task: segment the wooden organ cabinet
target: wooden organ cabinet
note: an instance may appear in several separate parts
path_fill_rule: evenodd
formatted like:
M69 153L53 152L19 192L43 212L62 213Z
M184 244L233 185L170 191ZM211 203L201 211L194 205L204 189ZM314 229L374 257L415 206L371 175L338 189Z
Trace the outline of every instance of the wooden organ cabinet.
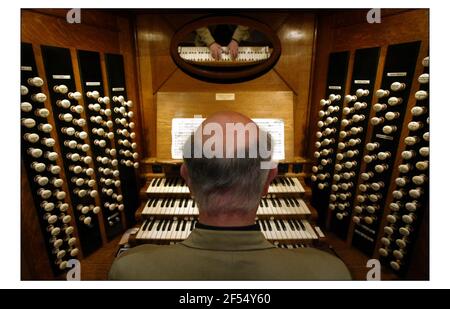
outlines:
M382 9L380 25L366 23L367 10L277 10L269 11L247 10L230 15L230 21L245 19L269 37L269 46L242 45L239 50L246 55L232 62L227 55L221 62L215 62L204 48L189 45L181 47L174 43L189 25L198 26L199 19L216 20L217 16L194 10L81 10L81 23L67 23L65 9L22 10L21 77L22 195L21 204L22 228L22 279L63 279L75 260L81 261L81 279L106 279L108 270L117 252L145 243L168 245L184 240L195 227L198 209L180 175L181 160L172 158L172 121L176 118L205 118L218 111L233 110L256 119L267 118L283 120L285 159L279 163L279 173L259 207L256 220L266 238L277 246L288 249L307 246L319 247L339 256L347 265L355 279L365 280L367 259L380 259L383 279L428 279L429 145L429 87L428 10Z

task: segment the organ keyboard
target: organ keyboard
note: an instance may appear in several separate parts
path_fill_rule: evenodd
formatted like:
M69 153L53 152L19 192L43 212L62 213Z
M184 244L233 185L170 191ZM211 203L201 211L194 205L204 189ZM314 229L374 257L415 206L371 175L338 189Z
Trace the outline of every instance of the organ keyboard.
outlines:
M186 239L195 227L199 213L199 209L195 200L191 198L188 187L175 168L182 162L171 162L163 163L159 162L163 167L163 173L154 175L141 190L142 206L134 213L139 225L131 235L128 242L131 246L148 243L155 244L171 244ZM303 198L308 198L305 194L305 190L300 179L291 175L278 175L270 184L267 196L263 197L260 202L255 219L266 239L278 246L285 248L296 248L308 244L316 243L325 237L319 227L312 224L309 220L316 217L315 211L310 209Z
M163 244L169 244L186 239L195 227L197 220L192 217L185 217L180 219L176 217L166 219L150 217L149 219L146 219L140 227L134 239L135 242L140 244L144 243ZM303 219L259 219L255 222L260 226L261 231L267 240L276 243L284 243L289 244L293 242L310 243L320 238L319 234L307 220Z
M189 190L183 179L180 177L172 177L166 178L160 177L162 178L154 178L149 182L145 193L150 194L189 194ZM270 185L268 193L295 193L304 194L305 191L302 185L298 179L294 177L280 177L275 178L271 185Z
M198 215L198 208L196 202L189 198L162 198L160 199L149 199L140 213L140 216L146 217L151 216L170 216L183 215L194 216ZM257 213L258 217L277 215L283 216L296 215L304 217L311 215L311 212L304 201L298 198L263 198L260 203Z
M267 46L259 47L238 47L238 55L236 59L231 59L231 56L228 51L228 47L222 47L222 54L220 60L215 60L211 55L211 53L208 47L190 47L186 46L182 47L178 47L178 52L181 58L189 63L198 64L209 66L228 66L233 65L237 66L241 65L253 65L264 61L270 58L272 51L272 49Z

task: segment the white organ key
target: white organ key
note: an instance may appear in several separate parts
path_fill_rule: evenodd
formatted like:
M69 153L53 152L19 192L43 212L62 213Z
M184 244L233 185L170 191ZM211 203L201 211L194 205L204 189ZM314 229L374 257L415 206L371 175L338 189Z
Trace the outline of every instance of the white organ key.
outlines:
M190 229L193 223L193 221L191 220L185 220L187 219L184 220L186 223L184 227L183 234L183 239L186 239L190 233Z
M325 236L319 226L316 226L315 229L319 237L325 237Z
M144 232L144 227L146 227L146 225L148 221L149 220L145 220L143 224L141 226L136 235L137 240L138 239L142 239L143 238L142 236Z
M155 232L157 227L161 220L157 219L152 219L152 220L149 225L148 225L146 230L143 235L143 238L148 239L155 239L156 232L155 234Z
M265 229L265 227L263 227L263 225L261 221L262 220L258 220L258 224L260 227L260 229L266 239L268 239L268 237L267 233Z

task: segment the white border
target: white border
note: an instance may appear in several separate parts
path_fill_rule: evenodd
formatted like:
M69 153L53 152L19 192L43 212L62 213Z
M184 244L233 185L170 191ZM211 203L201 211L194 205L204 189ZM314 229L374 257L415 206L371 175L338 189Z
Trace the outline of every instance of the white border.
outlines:
M2 107L2 117L1 126L3 134L9 136L3 142L0 161L3 165L1 180L2 201L0 207L2 222L0 226L1 247L0 268L0 288L160 288L277 288L436 288L448 286L449 268L449 233L447 229L450 217L448 192L449 174L448 144L450 131L447 127L450 103L448 97L449 45L448 41L449 17L445 1L338 1L319 1L322 8L370 8L374 7L393 8L424 8L431 7L431 26L430 30L431 48L431 163L431 216L430 221L431 253L431 265L430 282L289 282L123 282L20 282L20 173L20 151L18 93L19 75L20 7L64 7L68 8L77 7L93 8L104 7L112 7L113 3L109 1L49 1L20 1L20 6L11 0L3 4L1 21L2 37L1 71ZM245 7L257 7L263 4L268 4L273 8L289 8L293 7L316 8L319 3L312 1L286 1L264 2L254 0L242 1L233 0L219 3L232 8ZM151 2L156 7L166 7L207 8L218 7L214 1L183 1L168 0L161 2ZM141 1L129 0L125 2L114 2L115 5L125 4L130 8L141 8L145 3Z

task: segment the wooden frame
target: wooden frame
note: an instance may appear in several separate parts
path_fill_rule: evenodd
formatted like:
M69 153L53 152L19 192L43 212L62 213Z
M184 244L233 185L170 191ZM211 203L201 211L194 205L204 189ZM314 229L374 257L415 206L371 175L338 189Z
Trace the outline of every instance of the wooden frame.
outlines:
M281 44L279 39L275 32L270 27L259 21L246 17L236 15L226 16L218 16L214 15L198 19L183 26L173 35L170 47L170 53L177 66L186 73L198 79L221 83L228 83L244 81L254 78L263 74L270 70L277 62L281 54ZM217 24L229 23L248 26L265 34L271 42L273 46L272 54L268 60L259 64L249 67L243 67L239 70L230 72L231 71L220 70L220 67L215 67L210 70L196 66L183 60L178 53L178 46L182 39L195 30L206 25Z

